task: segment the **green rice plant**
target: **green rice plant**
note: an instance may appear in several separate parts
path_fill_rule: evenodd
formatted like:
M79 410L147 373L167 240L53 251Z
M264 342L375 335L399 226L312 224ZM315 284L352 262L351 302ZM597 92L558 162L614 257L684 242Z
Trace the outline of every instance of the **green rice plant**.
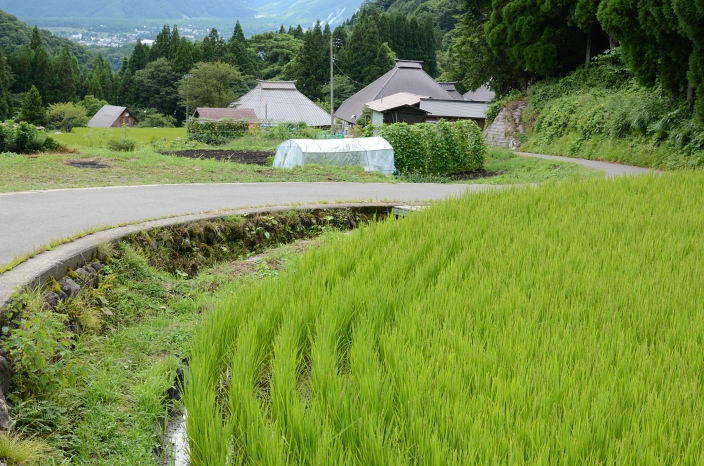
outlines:
M347 235L328 236L320 248L312 249L283 272L239 289L206 314L192 342L189 381L185 402L192 465L261 464L695 464L704 460L699 443L704 433L704 369L701 364L704 290L701 200L704 195L704 175L695 171L615 180L594 179L464 195L407 218L366 226Z

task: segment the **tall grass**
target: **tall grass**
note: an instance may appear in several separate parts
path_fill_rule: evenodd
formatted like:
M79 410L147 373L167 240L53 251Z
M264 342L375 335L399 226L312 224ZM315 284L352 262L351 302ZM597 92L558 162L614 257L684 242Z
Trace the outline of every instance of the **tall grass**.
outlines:
M297 261L288 273L241 290L207 315L193 342L190 380L185 399L192 465L261 464L693 464L703 461L704 412L703 313L704 292L703 227L704 174L678 173L659 176L546 184L539 187L473 194L445 202L404 220L386 222L333 238Z

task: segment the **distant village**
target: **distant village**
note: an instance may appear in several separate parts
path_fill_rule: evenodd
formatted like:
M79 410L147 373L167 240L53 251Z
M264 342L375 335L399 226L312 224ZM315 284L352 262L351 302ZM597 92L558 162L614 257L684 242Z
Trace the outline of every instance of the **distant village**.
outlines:
M66 38L72 41L85 46L113 47L115 48L136 43L139 38L144 45L152 45L157 35L161 30L163 26L151 26L143 25L128 31L121 32L107 31L106 27L102 25L95 25L80 31L73 29L58 27L51 27L45 28L51 31L54 35ZM192 41L200 40L209 33L209 28L198 28L190 24L183 27L179 26L180 36Z

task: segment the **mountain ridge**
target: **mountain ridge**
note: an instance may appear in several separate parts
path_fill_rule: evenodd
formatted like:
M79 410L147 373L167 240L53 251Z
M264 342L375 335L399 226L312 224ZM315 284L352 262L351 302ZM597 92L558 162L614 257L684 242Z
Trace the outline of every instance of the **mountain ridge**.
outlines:
M340 22L353 14L361 4L362 0L341 0L334 2L327 0L264 0L254 3L243 0L201 0L195 3L184 0L27 0L20 2L15 0L0 0L0 8L23 20L41 24L43 19L49 19L55 22L61 18L74 19L80 18L110 21L135 20L159 20L171 22L193 19L212 19L216 21L237 20L255 29L272 26L300 24L307 27L316 21L337 17L343 12Z

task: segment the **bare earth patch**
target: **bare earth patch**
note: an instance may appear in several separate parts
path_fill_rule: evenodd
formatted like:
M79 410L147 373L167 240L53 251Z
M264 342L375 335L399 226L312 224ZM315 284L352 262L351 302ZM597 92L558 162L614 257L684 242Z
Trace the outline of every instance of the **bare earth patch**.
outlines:
M209 159L239 163L253 164L260 165L265 165L267 157L274 155L274 152L267 151L229 150L204 150L183 150L167 153L170 155L195 159Z

